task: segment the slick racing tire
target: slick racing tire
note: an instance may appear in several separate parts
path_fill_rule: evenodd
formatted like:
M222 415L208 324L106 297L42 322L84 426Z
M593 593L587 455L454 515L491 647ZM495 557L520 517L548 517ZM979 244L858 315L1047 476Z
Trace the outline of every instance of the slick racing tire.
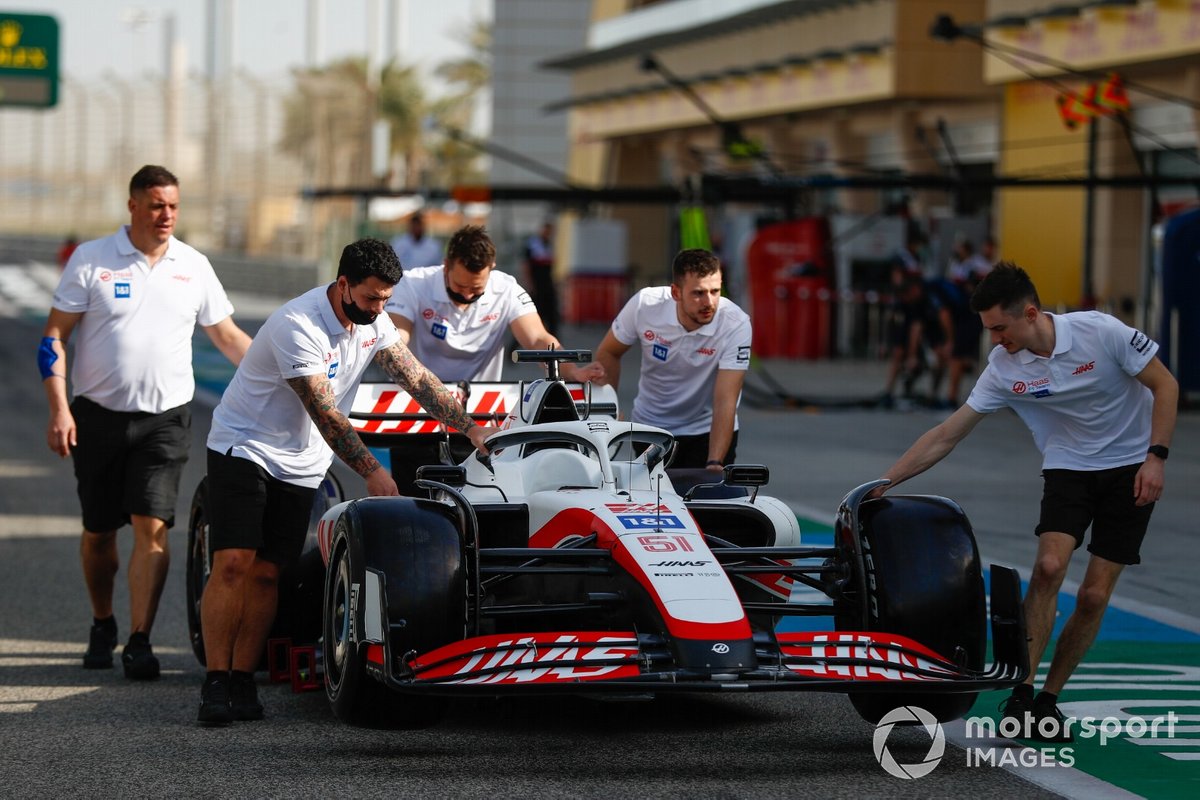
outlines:
M394 690L385 685L383 670L397 671L399 664L375 664L371 675L366 667L369 646L398 659L410 652L422 653L465 637L467 585L461 535L450 518L427 501L404 498L370 498L350 504L335 524L325 582L323 613L323 660L326 694L336 718L354 725L391 729L418 729L432 726L445 714L446 697ZM387 615L377 633L388 638L385 646L366 643L366 569L381 575Z
M324 480L316 494L303 553L298 562L285 568L280 577L280 594L278 610L269 638L290 638L294 644L315 642L320 634L320 609L324 572L314 533L318 522L327 509L342 501L343 494L341 485L331 473ZM212 568L212 555L209 545L209 504L207 480L205 476L194 491L189 512L186 573L186 602L189 637L193 652L201 666L206 664L201 617L201 600ZM265 652L259 668L266 667Z
M208 531L209 527L207 478L203 478L194 492L189 513L186 568L186 602L189 636L193 652L201 666L206 662L201 623L200 607L202 595L211 570L211 556L208 545Z
M859 508L861 552L851 560L858 584L866 589L866 596L849 608L842 606L836 616L836 629L886 632L907 636L967 670L981 670L986 656L986 603L981 563L969 522L956 504L941 497L899 496L866 501ZM892 709L903 706L920 706L943 723L967 715L978 693L862 693L850 693L851 704L866 721L875 723Z

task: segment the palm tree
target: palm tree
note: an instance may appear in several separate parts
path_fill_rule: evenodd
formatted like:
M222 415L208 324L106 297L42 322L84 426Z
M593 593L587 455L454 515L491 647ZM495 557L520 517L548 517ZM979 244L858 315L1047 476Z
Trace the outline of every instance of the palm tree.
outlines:
M462 58L445 61L437 66L434 73L450 84L450 94L434 103L430 110L435 126L440 130L468 130L481 95L490 86L492 75L492 26L489 21L476 19L469 24L462 37L469 43L469 53ZM431 152L439 179L446 185L479 182L483 179L483 173L478 163L479 151L454 137L441 136L431 145Z
M382 69L378 86L373 86L368 80L366 59L354 57L338 61L325 67L294 70L295 88L284 100L284 127L279 144L282 150L300 158L305 165L311 183L320 186L366 185L373 182L370 159L371 125L377 117L391 122L390 154L402 156L410 164L421 156L421 122L425 113L425 99L414 69L389 63Z
M413 66L402 66L390 61L382 70L378 99L378 112L380 117L390 123L390 155L400 157L404 162L409 185L413 183L415 176L419 176L422 163L425 157L423 122L427 114L427 103L417 71Z

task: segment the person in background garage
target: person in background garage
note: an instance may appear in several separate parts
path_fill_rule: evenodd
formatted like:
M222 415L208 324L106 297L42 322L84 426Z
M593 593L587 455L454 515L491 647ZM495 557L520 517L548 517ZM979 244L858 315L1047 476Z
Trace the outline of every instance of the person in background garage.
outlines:
M930 468L947 455L987 414L1010 407L1030 429L1044 460L1038 551L1024 602L1029 638L1030 676L1003 704L1003 717L1017 720L1025 737L1058 744L1073 741L1069 724L1057 706L1058 696L1093 642L1114 589L1125 566L1140 563L1139 551L1156 501L1163 495L1165 463L1176 420L1179 384L1157 357L1158 344L1115 318L1097 311L1051 314L1042 310L1036 288L1024 270L1003 261L984 277L970 299L994 345L988 363L964 405L924 435L882 476L891 483L875 491L875 496ZM1088 568L1076 595L1076 606L1060 632L1042 691L1034 696L1034 679L1054 626L1058 594L1074 551L1091 525Z

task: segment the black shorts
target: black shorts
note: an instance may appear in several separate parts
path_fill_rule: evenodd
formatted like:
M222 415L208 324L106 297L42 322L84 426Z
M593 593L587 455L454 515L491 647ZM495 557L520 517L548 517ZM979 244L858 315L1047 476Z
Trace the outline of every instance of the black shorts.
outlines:
M709 433L676 437L674 455L669 466L673 469L678 468L705 468L709 451ZM734 463L738 438L738 432L734 431L724 462L726 464Z
M164 520L169 528L173 526L180 479L190 446L191 409L185 405L159 413L111 411L80 395L70 404L77 428L77 445L71 450L85 530L98 533L115 530L130 521L131 515L146 516Z
M301 553L308 530L316 489L297 486L274 478L259 465L249 460L207 449L208 485L209 543L211 551L236 548L256 550L259 558L283 566L295 561Z
M1082 544L1085 531L1091 525L1092 533L1088 551L1107 560L1126 565L1140 564L1140 546L1145 536L1154 505L1136 506L1134 499L1134 480L1141 464L1096 471L1081 471L1062 469L1043 470L1044 490L1041 506L1041 517L1035 532L1039 535L1047 531L1067 533L1076 539L1076 549Z

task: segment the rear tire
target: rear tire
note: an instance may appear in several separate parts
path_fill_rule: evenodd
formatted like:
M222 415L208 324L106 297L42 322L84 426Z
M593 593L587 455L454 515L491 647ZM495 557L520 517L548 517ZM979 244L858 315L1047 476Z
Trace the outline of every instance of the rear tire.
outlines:
M314 498L305 550L297 562L285 568L280 579L278 611L269 638L291 638L294 644L315 643L320 634L320 616L324 570L314 534L318 523L326 510L341 501L344 490L331 472L323 481ZM212 555L209 545L209 502L206 476L201 481L194 492L189 513L186 577L186 601L189 637L194 654L201 665L206 664L201 617L201 601L212 567ZM259 669L265 669L267 663L265 651Z
M906 636L967 669L982 670L986 653L986 606L982 568L970 525L959 506L941 497L900 496L867 501L859 506L861 554L851 562L868 594L853 608L842 607L836 617L837 629L887 632ZM978 692L962 693L850 693L851 704L866 721L874 723L895 707L920 706L942 722L960 718L970 711Z
M201 624L200 606L204 588L211 571L211 557L208 546L208 501L207 478L203 478L194 492L189 513L186 576L186 601L189 636L193 652L200 664L205 665L206 661Z
M432 726L444 715L447 703L445 697L395 691L368 673L363 628L366 571L368 567L383 574L388 619L382 620L394 659L411 651L424 652L465 637L466 584L460 532L444 514L419 506L420 501L390 498L375 498L355 502L342 514L335 526L331 555L326 575L323 610L325 690L336 718L354 725L393 729L417 729ZM372 550L367 540L385 541L384 553L374 552L369 559L363 554ZM358 607L351 607L351 599L357 591Z

